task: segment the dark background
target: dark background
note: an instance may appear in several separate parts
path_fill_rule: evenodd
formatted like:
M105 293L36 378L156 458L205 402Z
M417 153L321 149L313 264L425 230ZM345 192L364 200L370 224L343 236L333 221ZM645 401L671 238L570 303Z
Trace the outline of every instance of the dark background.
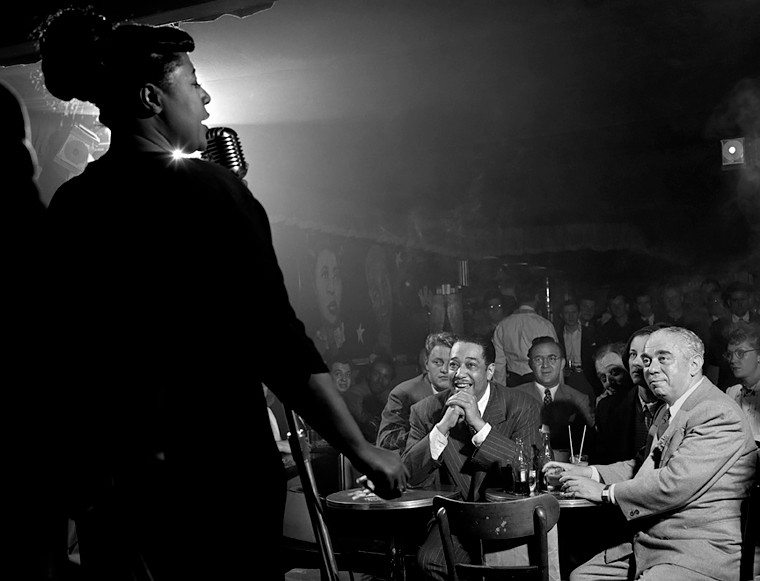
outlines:
M418 257L415 283L456 274L456 259L468 258L480 286L493 286L500 265L525 262L569 282L562 289L618 283L630 288L642 282L687 281L709 276L747 279L760 271L760 167L752 143L758 134L760 8L751 0L532 0L461 2L452 0L279 0L276 2L130 2L128 8L100 3L112 16L154 23L199 18L212 20L224 12L252 13L246 19L227 16L203 23L182 23L198 46L191 56L211 100L209 125L226 125L238 130L251 169L246 179L275 224L284 229L278 251L286 271L301 258L286 253L302 229L406 250ZM53 160L74 124L96 131L102 142L92 153L95 158L107 147L108 134L97 124L94 107L84 104L63 105L45 93L32 44L22 44L47 9L57 2L32 2L6 9L0 30L0 77L16 88L30 108L45 202L69 173ZM749 159L740 169L725 171L721 163L721 138L745 137Z

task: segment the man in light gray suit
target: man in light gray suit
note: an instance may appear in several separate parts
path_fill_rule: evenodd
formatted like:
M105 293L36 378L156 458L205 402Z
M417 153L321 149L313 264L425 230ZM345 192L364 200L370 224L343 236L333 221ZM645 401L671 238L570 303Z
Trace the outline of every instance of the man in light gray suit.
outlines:
M546 470L558 465L564 472L561 477L564 490L576 497L619 506L632 529L632 543L625 543L606 550L572 572L571 581L610 579L636 579L648 581L717 579L726 581L738 579L741 547L740 506L755 476L757 452L745 418L736 404L702 375L704 348L702 341L692 332L677 326L654 331L647 341L642 358L647 382L654 393L665 402L655 418L646 445L637 459L603 466L582 467L550 462Z

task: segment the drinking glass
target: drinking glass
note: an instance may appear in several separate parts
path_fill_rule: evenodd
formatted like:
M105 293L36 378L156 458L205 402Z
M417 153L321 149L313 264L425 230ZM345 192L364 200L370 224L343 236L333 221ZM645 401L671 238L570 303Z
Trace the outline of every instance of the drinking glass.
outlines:
M575 454L570 459L571 464L576 464L580 466L588 466L588 456L584 454L585 455L581 455Z
M552 492L561 488L561 484L559 479L562 472L562 469L558 467L553 467L548 469L544 475L545 482L547 491Z

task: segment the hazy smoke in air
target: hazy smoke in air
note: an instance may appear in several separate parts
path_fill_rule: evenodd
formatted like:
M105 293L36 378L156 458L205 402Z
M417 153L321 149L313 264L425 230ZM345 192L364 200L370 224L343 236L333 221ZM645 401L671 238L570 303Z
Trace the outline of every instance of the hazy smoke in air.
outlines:
M750 258L748 264L760 263L760 77L750 79L743 79L737 83L708 122L705 132L707 138L717 140L736 137L745 137L745 164L739 171L739 178L736 182L736 198L732 200L753 227L753 239L747 241ZM717 155L721 155L716 146Z

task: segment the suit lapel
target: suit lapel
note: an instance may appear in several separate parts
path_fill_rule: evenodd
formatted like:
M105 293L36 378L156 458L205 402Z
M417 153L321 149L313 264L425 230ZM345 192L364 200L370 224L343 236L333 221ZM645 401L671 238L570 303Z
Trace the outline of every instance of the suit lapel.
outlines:
M433 395L432 389L428 383L425 379L423 374L419 379L414 385L413 389L410 392L410 398L415 404L428 396Z
M506 411L506 404L501 391L497 389L495 383L490 383L490 391L489 400L482 416L484 421L494 426L499 423L505 421Z
M555 394L554 401L567 401L571 400L570 394L567 393L567 389L561 381Z
M685 430L684 426L689 417L689 413L709 392L714 386L707 378L703 378L701 384L697 388L685 401L676 415L671 421L669 426L661 438L662 446L662 458L659 466L665 466L676 449L677 450L681 443L685 434ZM667 407L665 404L658 412L658 418Z
M656 468L666 465L673 453L680 445L685 434L684 426L689 416L689 412L706 396L713 385L707 378L703 378L698 388L687 398L674 418L672 418L669 425L653 449L652 454ZM669 406L663 404L658 411L649 433L648 440L648 446L653 441L660 426L663 422L663 418Z

